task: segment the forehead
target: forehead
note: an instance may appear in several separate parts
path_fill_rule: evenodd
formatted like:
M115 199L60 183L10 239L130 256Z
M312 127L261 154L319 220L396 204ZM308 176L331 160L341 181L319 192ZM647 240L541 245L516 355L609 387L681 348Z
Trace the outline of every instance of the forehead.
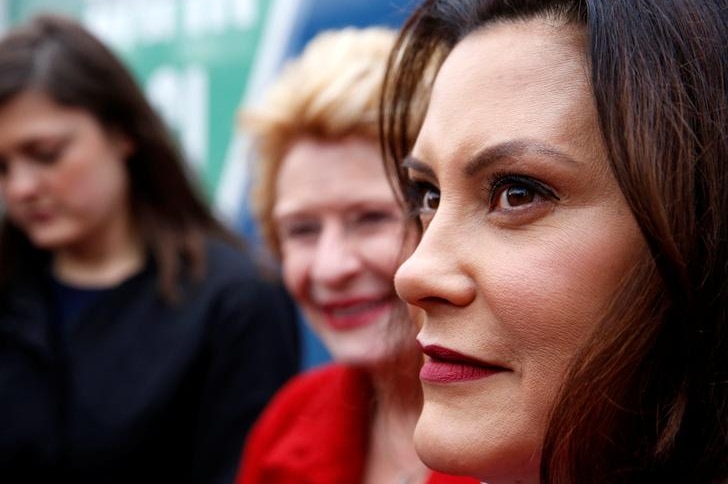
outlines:
M0 106L0 123L3 127L1 134L5 137L9 138L48 132L52 133L56 131L63 130L82 122L88 123L92 119L90 115L81 109L63 106L44 93L33 91L24 91L13 97Z
M347 138L343 140L325 141L307 138L295 142L284 158L276 180L276 198L274 206L274 216L279 217L296 212L307 212L325 210L342 210L353 205L372 203L389 203L394 201L394 196L385 175L378 145L375 141L362 138Z
M39 112L50 114L57 114L73 112L73 109L63 106L58 103L50 96L42 91L31 90L22 91L6 100L7 101L0 105L0 112L28 113Z
M587 119L594 116L585 57L585 32L580 26L536 18L528 21L500 22L489 25L469 35L456 46L444 62L436 78L425 120L414 150L416 155L454 156L461 150L470 151L514 138L540 138L547 136L556 139L574 135Z

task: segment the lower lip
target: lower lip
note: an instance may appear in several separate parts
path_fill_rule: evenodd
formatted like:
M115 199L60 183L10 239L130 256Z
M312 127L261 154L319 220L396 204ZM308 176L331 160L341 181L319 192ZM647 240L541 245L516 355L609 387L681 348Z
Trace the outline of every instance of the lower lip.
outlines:
M28 218L30 222L35 224L46 223L52 219L52 215L50 213L42 212L32 213Z
M420 378L422 382L439 383L451 383L477 380L489 377L501 372L501 370L494 368L490 368L454 362L436 361L427 359L420 370Z
M359 328L366 326L379 321L383 314L389 314L392 307L392 303L387 301L360 312L356 312L345 316L334 316L328 313L326 317L328 325L337 330L345 330Z

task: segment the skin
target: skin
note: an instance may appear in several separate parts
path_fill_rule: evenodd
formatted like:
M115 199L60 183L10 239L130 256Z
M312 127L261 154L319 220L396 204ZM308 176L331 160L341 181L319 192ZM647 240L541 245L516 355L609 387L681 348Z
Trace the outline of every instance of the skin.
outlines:
M83 285L106 285L116 283L141 266L141 249L136 240L128 206L128 178L124 162L132 149L130 143L120 135L106 131L95 118L85 111L59 105L46 95L35 91L27 91L17 95L0 108L0 194L8 216L29 238L33 244L52 253L55 275L67 282Z
M351 136L342 140L328 141L306 138L294 142L283 161L277 179L273 216L280 237L284 282L301 307L308 321L337 361L368 367L376 367L388 353L388 324L397 301L392 282L402 242L402 217L384 172L376 141Z
M423 367L424 408L415 430L415 445L420 456L429 467L450 473L471 475L491 484L511 482L537 482L542 439L550 407L573 355L591 334L630 267L638 261L645 245L625 200L610 170L598 129L596 112L588 81L584 31L579 27L537 19L493 24L469 35L454 48L438 74L424 124L406 166L418 189L424 233L416 250L396 273L395 286L421 326L417 339L424 346L437 345L491 366L477 368L478 378L433 382ZM457 372L470 369L437 355L425 357L425 367Z

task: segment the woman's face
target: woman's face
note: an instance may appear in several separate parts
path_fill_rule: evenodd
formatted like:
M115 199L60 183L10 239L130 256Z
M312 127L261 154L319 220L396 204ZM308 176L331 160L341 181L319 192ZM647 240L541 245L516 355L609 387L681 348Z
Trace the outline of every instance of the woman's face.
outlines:
M0 194L8 216L29 238L38 247L53 251L71 250L93 244L112 231L126 209L126 184L125 159L131 147L119 137L112 136L86 111L60 106L44 94L28 91L16 96L0 108Z
M350 136L344 140L326 141L304 138L294 143L283 161L278 175L273 216L281 244L282 262L285 283L302 308L308 321L336 360L361 365L374 364L382 359L388 348L386 328L397 300L392 281L402 241L402 215L386 178L376 142Z
M426 358L420 375L424 388L424 408L415 433L416 448L425 462L435 469L472 475L491 484L501 482L537 482L541 443L549 410L572 357L599 322L628 269L638 260L644 246L637 225L610 170L600 135L584 57L585 37L581 28L536 20L492 25L465 38L450 54L438 75L424 124L407 165L410 179L416 184L424 234L415 252L398 270L394 284L421 327L418 337Z

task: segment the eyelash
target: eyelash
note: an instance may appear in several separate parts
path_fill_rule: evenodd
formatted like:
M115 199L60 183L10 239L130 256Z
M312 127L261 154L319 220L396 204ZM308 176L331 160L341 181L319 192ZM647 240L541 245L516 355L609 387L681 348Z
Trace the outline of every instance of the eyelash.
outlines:
M494 210L498 199L503 190L516 186L524 187L536 195L548 200L561 200L554 190L541 182L531 177L507 172L495 172L488 179L483 191L490 210ZM430 192L437 192L439 201L439 188L427 181L409 178L406 185L406 195L411 211L410 216L417 217L435 211L437 208L429 209L424 207L424 197Z
M368 209L357 211L349 215L344 222L347 230L358 231L377 230L386 225L399 221L399 213L393 210L383 209ZM309 220L303 220L290 222L278 228L280 238L284 240L301 239L308 239L315 238L323 229L322 222L316 218Z
M50 165L55 163L62 158L71 140L67 137L34 147L29 152L30 156L40 164Z
M301 223L292 224L283 230L282 238L288 239L308 237L316 234L320 229L319 224L314 222L305 222Z
M485 188L485 192L489 203L489 207L493 209L498 197L502 193L500 189L506 189L517 186L525 187L537 195L547 200L560 200L559 196L549 187L543 183L529 176L506 172L495 172L489 177L488 182Z
M408 178L406 181L405 189L406 191L405 195L408 207L408 218L419 218L425 211L423 205L425 194L431 191L439 193L439 189L430 182Z
M53 165L59 161L63 156L71 140L68 137L63 139L57 140L39 145L34 145L25 149L25 156L29 157L33 163L46 166ZM8 163L6 159L0 157L0 176L5 177L8 172Z
M49 165L55 163L60 158L62 151L58 149L52 150L40 151L35 151L33 154L33 159L39 163L45 165Z

